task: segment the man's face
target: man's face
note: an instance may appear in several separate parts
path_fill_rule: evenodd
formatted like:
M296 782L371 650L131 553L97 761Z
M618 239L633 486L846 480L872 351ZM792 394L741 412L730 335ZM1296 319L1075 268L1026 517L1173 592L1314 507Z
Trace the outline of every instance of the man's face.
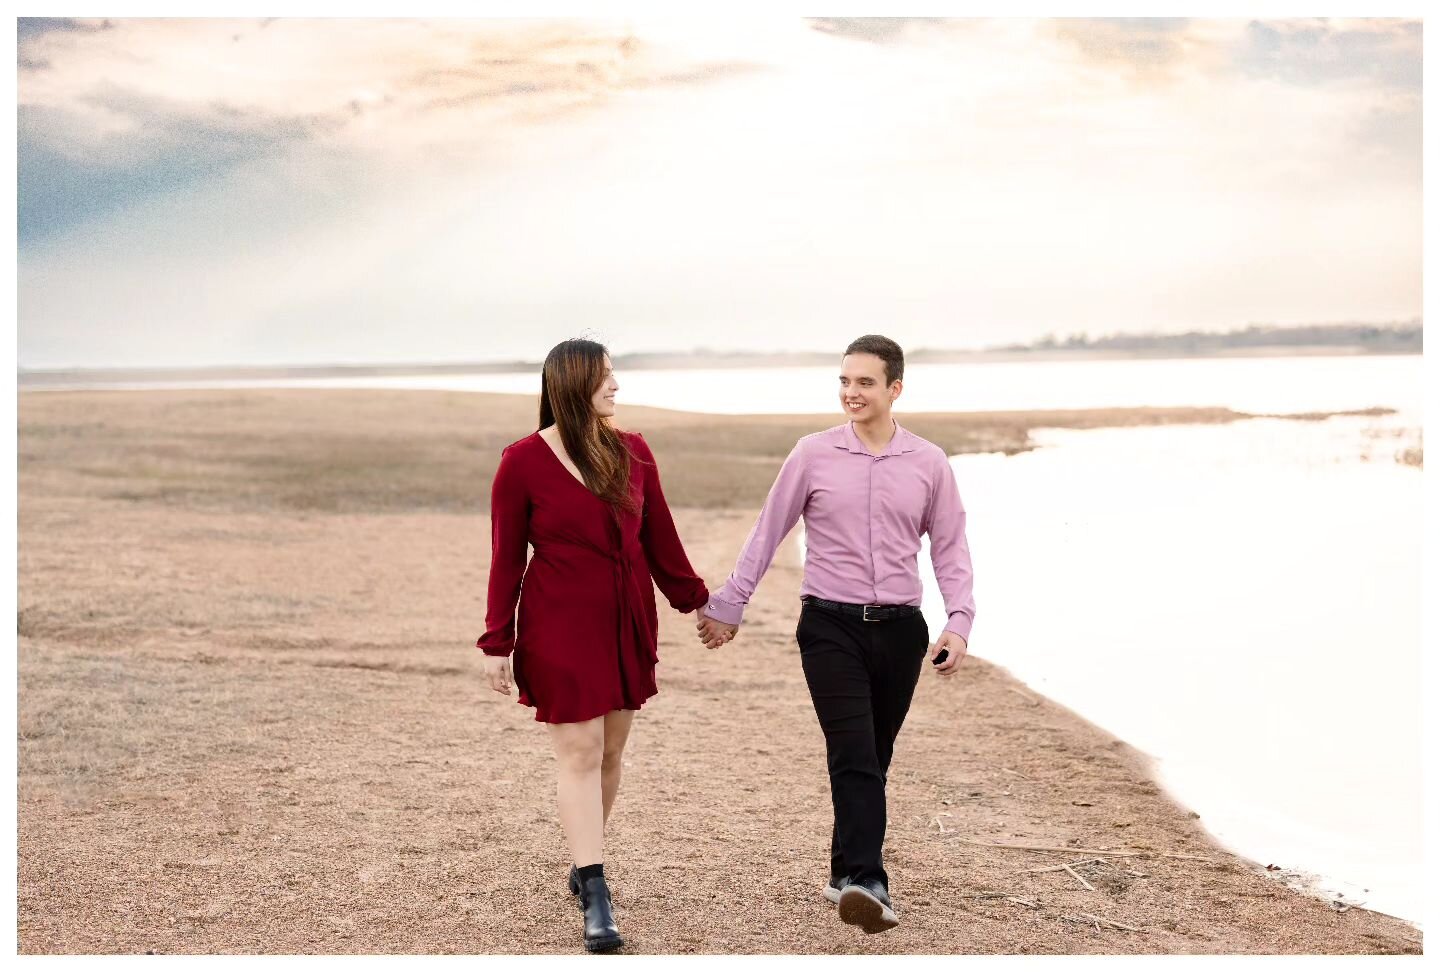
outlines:
M900 394L901 384L899 380L886 386L884 362L878 356L867 353L856 353L843 356L839 385L841 409L853 420L859 422L877 421L882 423L889 418L893 401Z

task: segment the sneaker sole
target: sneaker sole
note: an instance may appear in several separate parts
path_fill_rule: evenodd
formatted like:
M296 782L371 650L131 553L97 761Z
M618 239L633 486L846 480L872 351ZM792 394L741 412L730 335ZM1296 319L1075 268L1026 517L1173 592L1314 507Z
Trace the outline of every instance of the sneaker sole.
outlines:
M878 933L896 927L899 922L893 910L863 888L854 886L847 886L839 895L839 917L845 923L859 926L868 934Z
M822 890L822 894L827 901L833 904L838 904L841 897L841 890L837 889L832 886L827 884Z

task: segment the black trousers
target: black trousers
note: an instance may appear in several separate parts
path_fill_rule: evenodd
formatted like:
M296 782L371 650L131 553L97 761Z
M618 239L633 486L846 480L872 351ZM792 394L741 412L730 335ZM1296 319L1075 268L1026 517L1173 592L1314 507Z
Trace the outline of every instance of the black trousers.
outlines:
M922 614L891 621L870 621L838 614L805 604L796 631L805 678L825 740L834 814L831 856L831 877L889 882L881 861L886 822L885 785L896 739L908 711L929 644L928 631Z

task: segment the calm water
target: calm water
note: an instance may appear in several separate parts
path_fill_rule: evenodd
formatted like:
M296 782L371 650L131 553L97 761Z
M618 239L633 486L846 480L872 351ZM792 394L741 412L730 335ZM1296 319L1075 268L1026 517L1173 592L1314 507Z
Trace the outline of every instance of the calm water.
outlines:
M1421 914L1421 474L1390 459L1391 437L1371 438L1374 422L1339 418L1319 424L1263 420L1233 426L1046 432L1042 449L1017 457L967 456L952 460L970 513L969 534L977 570L976 652L1156 758L1162 781L1225 844L1258 862L1320 875L1319 889L1418 921ZM933 583L926 600L933 628L944 623Z
M1225 843L1255 861L1318 875L1321 889L1417 921L1422 911L1420 678L1421 472L1394 461L1397 451L1422 444L1423 376L1420 356L1336 358L1011 363L912 366L898 412L949 411L1150 406L1224 406L1253 413L1395 408L1398 415L1306 422L1261 419L1226 425L1038 432L1038 450L1020 456L978 455L953 459L969 518L979 611L973 650L1155 758L1163 781ZM619 374L622 403L723 413L837 413L834 368L626 372ZM373 387L538 392L536 374L211 383L210 387ZM943 624L943 610L927 568L926 612L934 632Z
M1252 413L1358 409L1378 405L1422 407L1421 356L1330 357L1103 361L916 365L908 367L900 411L973 411L1148 406L1225 406ZM722 414L837 412L838 367L637 371L619 372L620 402ZM507 374L364 377L96 385L89 387L140 388L310 387L456 390L539 394L538 372Z

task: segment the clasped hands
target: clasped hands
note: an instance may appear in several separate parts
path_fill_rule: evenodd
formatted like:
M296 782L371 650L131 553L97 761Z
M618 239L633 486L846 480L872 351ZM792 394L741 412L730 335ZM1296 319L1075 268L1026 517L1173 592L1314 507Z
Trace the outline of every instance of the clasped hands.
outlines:
M948 630L943 632L938 640L927 650L927 659L932 661L942 650L947 652L947 658L931 667L941 678L949 678L955 675L968 652L968 645L965 638ZM709 649L717 648L733 640L738 631L738 625L726 623L705 615L702 608L695 612L698 639Z
M712 649L722 646L732 640L736 635L739 625L726 623L705 615L702 608L695 611L697 634L699 639L707 648Z

